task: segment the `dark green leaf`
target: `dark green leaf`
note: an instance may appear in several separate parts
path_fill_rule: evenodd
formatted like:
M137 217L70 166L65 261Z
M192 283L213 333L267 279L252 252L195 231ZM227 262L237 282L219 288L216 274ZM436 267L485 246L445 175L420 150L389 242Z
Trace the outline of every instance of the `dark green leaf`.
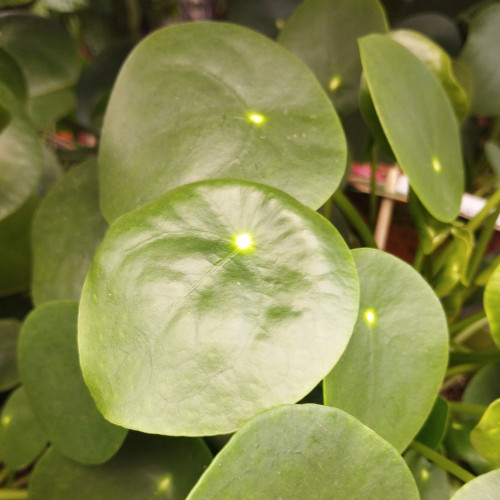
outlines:
M468 66L472 72L474 83L474 94L471 107L473 112L480 115L500 115L500 66L498 62L498 48L500 44L500 32L498 28L500 21L500 6L497 2L480 11L473 19L470 25L467 39L459 59Z
M28 107L27 111L36 128L40 130L44 130L52 127L54 122L68 115L76 107L76 101L73 91L69 89L63 89L31 98L28 103Z
M500 145L492 141L486 141L484 147L484 151L489 163L490 163L491 167L499 180L500 178Z
M500 490L500 470L495 470L480 476L461 487L451 498L451 500L498 500L498 494Z
M343 356L325 380L325 404L343 409L356 417L401 451L410 443L424 423L432 408L441 384L447 366L448 338L446 319L438 299L423 278L407 264L388 254L375 249L359 249L353 251L361 288L360 307L354 332Z
M69 459L58 453L56 449L51 449L45 454L37 465L30 480L29 496L30 500L149 500L153 499L184 500L188 493L211 459L210 453L201 439L197 439L150 436L133 433L128 438L119 452L106 464L95 466L85 466Z
M23 387L20 387L11 394L2 411L0 418L0 457L5 464L10 468L16 470L23 469L33 462L42 451L47 443L47 438L31 409Z
M179 188L122 217L111 226L95 256L83 290L79 322L79 345L83 374L99 408L110 421L146 432L189 435L223 434L233 431L260 412L280 404L298 401L314 388L329 371L345 349L356 318L358 303L358 284L352 257L339 234L326 220L285 193L266 186L234 180L211 180Z
M262 36L241 27L220 23L190 23L159 30L141 42L133 51L123 66L112 93L104 122L99 161L101 189L101 207L106 218L110 221L171 189L190 182L211 178L236 178L263 183L284 190L315 210L322 205L339 185L345 168L346 150L344 135L334 110L311 73L303 64L281 47Z
M407 175L412 187L423 204L436 219L445 222L453 220L458 214L464 187L464 176L458 127L453 111L445 92L432 73L416 56L397 42L384 35L370 35L360 40L361 57L365 76L376 111L391 147L401 167Z
M19 370L30 403L52 444L65 455L84 463L101 463L109 459L119 449L127 433L126 429L115 426L106 421L98 411L83 379L79 363L77 340L77 324L78 302L59 301L47 304L37 308L29 315L23 325L19 342Z
M250 499L269 500L280 499L327 499L338 500L357 499L386 500L390 498L407 500L418 499L418 492L410 472L396 450L376 434L347 413L337 409L314 405L297 405L278 408L258 416L236 433L226 446L216 457L189 495L188 500L215 499L219 500Z
M376 32L387 32L387 26L384 11L378 0L305 0L286 24L279 37L279 43L303 60L312 70L340 113L348 113L357 107L361 72L361 64L357 41L359 37Z
M4 49L0 48L0 79L1 83L7 86L19 101L25 101L27 97L27 84L23 72L14 58L7 52Z
M65 13L69 13L77 11L83 9L88 8L91 0L41 0L38 2L46 8L56 12Z
M444 437L448 426L449 410L447 401L441 397L438 397L433 407L431 412L424 425L419 432L415 439L420 442L433 449L437 449Z
M492 363L479 370L469 382L463 394L462 400L468 403L487 406L496 399L500 398L500 363Z
M9 319L0 319L0 391L4 391L9 390L19 384L19 377L17 367L17 350L18 336L21 323L15 319L7 318Z
M107 228L107 224L100 212L99 208L96 161L92 159L74 168L67 174L53 188L41 203L33 222L33 282L32 287L33 299L36 305L50 300L65 299L79 300L84 281L94 254Z

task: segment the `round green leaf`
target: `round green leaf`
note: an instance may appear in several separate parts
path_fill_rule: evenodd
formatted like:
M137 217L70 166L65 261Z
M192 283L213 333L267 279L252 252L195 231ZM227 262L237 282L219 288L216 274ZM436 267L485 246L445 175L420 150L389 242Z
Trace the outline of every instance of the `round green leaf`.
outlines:
M43 157L41 145L35 130L23 111L17 100L7 87L0 83L0 105L5 108L10 115L10 122L0 133L0 221L20 208L36 190L43 168Z
M476 450L485 458L491 462L500 465L500 398L489 405L478 423L471 432L470 437L471 443Z
M361 72L361 64L357 41L359 37L376 32L387 32L387 23L383 8L378 0L308 0L303 2L286 24L278 39L279 43L305 62L312 70L338 110L343 113L348 113L357 107Z
M63 89L31 98L28 103L27 111L31 120L38 130L44 130L53 127L53 123L69 114L76 107L76 102L73 90L67 89Z
M496 399L500 398L500 363L492 363L480 369L468 383L462 397L462 401L468 403L487 406Z
M18 100L25 101L27 97L27 84L23 72L14 58L7 52L4 49L0 48L0 68L1 82L8 87Z
M100 463L106 461L118 450L126 436L127 431L106 421L98 411L83 379L79 364L76 326L77 328L78 302L59 301L46 304L34 310L28 317L23 325L19 342L19 367L21 378L34 411L53 445L64 454L76 460L86 463Z
M343 409L360 420L401 451L410 443L424 423L433 406L447 367L448 339L446 320L441 304L432 290L422 277L406 263L382 251L371 249L360 249L353 252L360 282L360 307L354 332L343 356L325 380L324 384L326 404Z
M414 54L397 42L385 35L370 35L360 40L361 57L366 80L377 114L386 136L399 164L409 178L412 187L423 204L436 219L446 222L453 220L458 215L464 187L464 176L458 126L453 110L445 92L430 70Z
M403 456L415 479L420 496L420 500L447 500L450 496L450 486L448 481L446 472L436 465L426 459L414 450L410 450Z
M42 451L47 443L47 439L43 431L30 406L23 387L20 387L10 395L2 411L0 418L0 458L8 467L14 470L23 469L32 463Z
M31 252L30 237L31 225L35 211L38 205L38 198L35 195L27 200L23 206L11 215L0 221L0 296L11 295L28 289L31 277Z
M469 105L468 97L464 90L459 83L453 72L452 62L447 53L430 39L414 31L403 29L391 31L389 36L395 40L414 54L429 67L439 80L449 99L458 120L462 123L467 116Z
M474 113L482 115L500 115L500 66L498 62L498 48L500 44L500 32L498 28L500 21L500 4L495 3L480 11L473 19L470 25L467 39L464 47L460 55L460 60L464 62L471 70L474 82L474 93L471 108Z
M0 319L0 391L4 391L9 390L19 384L19 377L17 367L17 350L18 336L21 323L15 319L7 318L9 319Z
M339 120L327 98L308 69L288 52L263 36L242 27L221 23L190 23L159 30L141 42L133 51L122 68L112 93L104 121L99 159L101 190L101 204L104 215L110 221L173 188L195 181L212 178L235 178L263 183L284 190L315 210L322 205L339 185L346 164L346 144Z
M285 193L266 186L234 180L211 180L179 188L116 221L110 228L96 254L83 289L79 321L80 360L85 379L100 410L112 422L146 432L175 435L229 434L262 410L301 399L321 381L342 354L351 334L358 308L358 284L352 257L339 234L326 220Z
M392 446L351 416L340 410L316 405L297 405L278 408L258 416L237 432L212 462L188 497L188 500L204 500L210 498L221 500L246 499L356 499L385 500L389 498L410 500L419 498L415 483L403 460Z
M47 301L61 299L80 300L81 290L93 256L107 228L107 224L100 212L97 176L97 165L95 160L90 159L67 173L53 188L41 203L33 222L33 274L32 293L35 304L39 305Z
M0 17L0 46L13 56L22 69L27 81L30 98L42 96L72 86L78 78L80 66L75 40L54 20L31 15L19 14L13 14Z
M39 461L30 479L29 500L122 500L126 499L141 500L161 499L170 500L184 500L188 493L211 459L210 453L201 439L177 438L141 435L133 433L127 439L118 454L105 464L96 466L85 466L67 458L52 448Z
M498 265L490 277L486 286L484 294L484 307L489 324L492 337L497 347L500 347L500 265Z
M458 490L451 498L451 500L498 500L500 488L500 469L481 475L475 479L467 483Z

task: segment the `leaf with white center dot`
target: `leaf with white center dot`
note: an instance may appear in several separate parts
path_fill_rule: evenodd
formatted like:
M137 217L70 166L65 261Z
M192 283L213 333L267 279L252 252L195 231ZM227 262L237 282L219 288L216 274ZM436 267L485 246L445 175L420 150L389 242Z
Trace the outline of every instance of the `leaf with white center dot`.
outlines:
M104 464L91 466L81 464L66 457L52 447L37 464L30 479L29 490L29 500L122 500L126 499L141 500L159 499L170 500L184 500L192 487L211 460L211 455L204 442L200 439L151 436L137 433L131 433L118 453L110 460Z
M319 405L306 404L280 407L257 416L235 434L210 465L189 495L187 500L282 499L360 499L381 500L394 499L415 500L419 498L415 483L403 459L393 447L374 432L343 411Z
M308 68L280 46L259 34L238 26L221 23L190 23L158 30L138 44L124 63L112 92L103 124L99 161L100 172L101 206L106 220L111 221L173 188L192 182L212 178L235 178L263 183L284 190L315 210L326 201L339 185L345 169L346 147L343 131L334 109Z
M284 193L268 186L233 180L210 180L181 187L120 218L112 224L96 254L83 289L79 320L79 348L83 374L100 411L112 422L145 432L174 435L208 435L232 432L259 413L275 406L300 400L318 384L340 357L351 335L358 308L358 286L354 263L345 243L334 227L318 214Z
M324 381L325 404L343 409L360 420L401 451L410 443L424 423L432 408L439 390L447 366L448 336L445 315L438 299L424 279L411 266L388 254L374 249L361 249L353 251L361 288L358 320L346 350L340 360Z
M303 2L285 25L278 38L278 42L306 63L312 70L340 113L347 113L357 108L361 71L361 64L357 42L359 37L376 32L382 33L387 31L387 23L382 5L378 0L308 0Z
M449 222L457 217L464 188L464 174L458 125L448 97L440 84L429 68L413 53L388 36L375 34L361 38L359 42L365 79L379 120L392 150L399 164L409 179L411 186L427 210L437 219L443 222Z

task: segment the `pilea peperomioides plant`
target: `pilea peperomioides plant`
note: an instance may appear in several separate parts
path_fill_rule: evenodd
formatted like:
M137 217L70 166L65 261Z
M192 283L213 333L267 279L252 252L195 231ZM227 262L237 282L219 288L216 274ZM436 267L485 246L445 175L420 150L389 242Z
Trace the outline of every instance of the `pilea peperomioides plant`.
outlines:
M265 26L279 26L277 41L229 21L182 23L140 34L156 15L174 16L175 8L160 10L156 2L126 2L125 18L115 21L120 1L98 7L86 0L22 2L6 0L0 6L24 5L24 10L2 11L0 20L0 388L4 397L0 421L0 499L300 499L495 500L500 490L500 259L490 253L500 209L500 110L499 3L466 11L463 39L453 18L428 13L437 40L415 31L421 18L409 16L398 30L390 30L384 6L376 0L304 0L287 21L269 17L296 8L292 0L262 11ZM381 160L396 163L409 181L408 206L419 241L412 266L377 247L369 221L377 219L377 166ZM371 161L369 208L361 214L345 193L352 158ZM465 190L480 194L484 200L468 222L461 218ZM251 25L255 10L236 0L228 7L228 16ZM87 133L85 141L66 142L62 130ZM125 24L134 41L121 36ZM458 58L446 51L459 45Z

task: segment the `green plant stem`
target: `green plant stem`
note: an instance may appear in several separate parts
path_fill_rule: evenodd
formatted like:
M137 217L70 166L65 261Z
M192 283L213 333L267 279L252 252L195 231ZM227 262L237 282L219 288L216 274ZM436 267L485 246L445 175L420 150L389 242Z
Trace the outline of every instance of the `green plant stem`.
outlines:
M488 324L488 318L484 317L479 319L465 328L454 336L453 339L455 343L460 344L472 337L475 333L479 332L482 328Z
M500 351L496 350L489 352L450 352L450 364L464 364L479 363L486 364L492 362L500 362Z
M474 252L471 258L468 272L469 282L472 282L476 275L480 265L483 259L495 228L495 224L497 219L500 214L500 207L497 207L491 215L486 220L474 250Z
M23 500L28 498L28 492L27 490L5 489L0 489L0 500Z
M445 377L446 378L466 373L472 373L476 371L483 366L483 363L477 364L479 363L470 364L463 364L451 367L447 369Z
M449 409L453 412L460 413L477 416L481 417L487 408L486 406L461 402L447 401Z
M417 441L413 441L410 446L412 448L426 458L434 463L438 466L456 477L465 483L474 479L475 479L475 476L444 456L438 453L434 450Z
M500 203L500 189L499 187L488 200L486 204L481 211L472 218L465 227L468 230L472 232L478 229L489 216L492 210L496 208Z
M422 266L424 256L423 247L419 241L415 255L414 259L413 266L416 271L420 271Z
M482 308L481 310L466 317L450 326L449 330L452 337L457 334L462 330L478 320L485 317L485 312Z
M365 246L374 248L378 248L376 243L370 230L356 209L347 198L340 190L338 190L332 197L333 201L355 229Z

